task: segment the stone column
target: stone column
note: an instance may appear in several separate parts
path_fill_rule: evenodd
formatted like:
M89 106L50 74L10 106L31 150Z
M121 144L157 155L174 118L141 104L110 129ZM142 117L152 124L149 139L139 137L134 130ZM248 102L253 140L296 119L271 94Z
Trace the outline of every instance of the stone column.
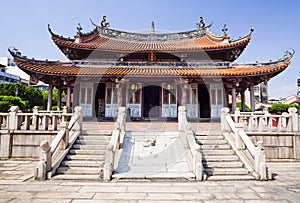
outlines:
M117 98L118 106L120 107L124 106L123 101L123 84L119 83L116 84L117 94Z
M67 86L67 98L66 105L68 109L69 112L71 109L71 87L69 86Z
M228 91L229 91L226 87L224 90L225 94L224 99L224 107L229 107L229 95Z
M47 107L47 111L51 111L52 109L52 101L53 87L52 83L50 83L48 89L48 98Z
M232 88L232 111L234 114L236 107L236 88L234 85Z
M254 89L253 85L254 87L253 83L251 83L249 88L250 94L250 107L252 112L256 111L255 110L255 100L254 93Z
M187 91L186 93L187 89L187 84L182 84L181 93L182 98L181 99L181 104L182 106L186 106L187 104Z
M245 112L245 91L241 91L240 94L241 92L241 103L242 105L241 104L242 108L242 112Z
M58 92L57 105L57 110L61 110L61 101L62 91L60 87L58 87Z

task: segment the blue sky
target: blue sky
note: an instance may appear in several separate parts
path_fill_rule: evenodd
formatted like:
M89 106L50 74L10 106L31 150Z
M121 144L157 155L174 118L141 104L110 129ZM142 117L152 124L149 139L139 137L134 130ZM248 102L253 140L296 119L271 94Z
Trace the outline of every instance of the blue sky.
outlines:
M285 50L292 47L296 52L290 66L284 72L269 81L269 94L273 99L298 93L296 81L299 76L300 53L300 1L296 0L247 0L243 1L231 0L216 0L212 1L196 0L173 1L169 0L153 0L149 1L139 0L87 0L83 1L73 0L53 0L49 1L41 0L2 0L1 4L0 19L0 56L10 56L6 49L10 46L15 46L25 55L39 59L61 60L66 61L67 59L54 44L51 40L47 28L48 22L55 33L68 37L73 37L76 32L77 23L81 23L84 32L91 31L93 27L90 22L90 18L99 23L105 14L108 19L112 28L129 31L138 31L150 29L151 20L155 22L156 29L172 32L193 30L202 15L207 24L214 22L211 31L217 34L222 34L221 29L225 23L228 28L228 34L234 39L247 34L252 25L255 29L251 41L240 57L236 62L250 62L275 60L283 56Z

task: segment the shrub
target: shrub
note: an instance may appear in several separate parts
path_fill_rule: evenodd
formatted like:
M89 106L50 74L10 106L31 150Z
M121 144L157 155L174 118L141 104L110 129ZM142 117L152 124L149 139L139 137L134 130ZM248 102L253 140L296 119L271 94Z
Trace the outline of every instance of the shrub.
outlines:
M242 103L240 102L239 101L236 105L236 107L240 109L241 112L242 110ZM245 112L250 112L251 110L249 106L245 105Z
M299 113L299 105L295 104L274 104L268 108L268 110L270 113L277 114L282 114L284 112L288 112L288 110L290 107L294 107L297 108L297 109Z
M17 106L23 111L25 107L26 103L27 102L22 101L20 97L10 96L0 96L0 112L7 112L10 108L12 106Z

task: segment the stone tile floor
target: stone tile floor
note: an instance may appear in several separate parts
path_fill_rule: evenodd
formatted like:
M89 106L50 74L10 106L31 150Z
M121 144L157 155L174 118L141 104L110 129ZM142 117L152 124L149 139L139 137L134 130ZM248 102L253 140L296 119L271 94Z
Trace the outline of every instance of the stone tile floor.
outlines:
M218 181L195 182L175 181L169 182L165 181L147 182L98 182L94 181L88 182L50 180L41 182L32 180L33 169L37 162L33 161L17 161L10 160L6 161L0 161L0 202L133 202L137 203L152 202L233 202L257 203L264 202L300 202L300 162L268 163L275 179L271 181Z

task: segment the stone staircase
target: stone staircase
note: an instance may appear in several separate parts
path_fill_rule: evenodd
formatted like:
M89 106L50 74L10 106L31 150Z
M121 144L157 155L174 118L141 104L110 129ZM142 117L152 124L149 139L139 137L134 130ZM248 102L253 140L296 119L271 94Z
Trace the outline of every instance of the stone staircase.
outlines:
M52 179L65 180L98 180L102 179L103 172L104 159L105 161L106 147L110 140L111 136L111 132L87 131L83 131L79 136L58 169L56 174Z
M203 162L204 170L208 177L207 180L255 180L254 176L250 175L248 170L244 166L243 162L239 158L232 149L230 145L221 133L222 132L210 132L208 135L208 132L198 132L195 134L196 142L201 145L203 154Z

